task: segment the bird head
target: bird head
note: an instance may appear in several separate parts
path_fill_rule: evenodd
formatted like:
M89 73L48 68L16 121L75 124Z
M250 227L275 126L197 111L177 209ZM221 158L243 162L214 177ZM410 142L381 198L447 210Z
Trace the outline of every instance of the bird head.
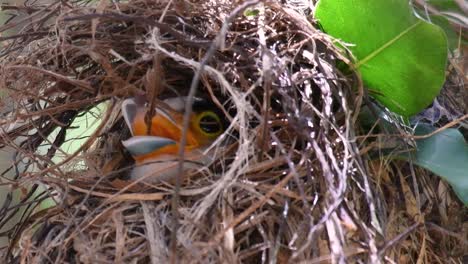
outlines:
M148 107L133 98L125 99L122 105L122 113L125 121L130 130L132 137L122 142L124 146L135 159L136 165L132 172L132 178L145 176L150 172L157 180L170 180L175 174L179 148L183 134L183 121L186 97L173 97L163 101L164 107L156 107L154 114L151 118L151 122L147 122L145 118L149 111ZM221 111L211 102L205 99L195 98L192 108L193 110L189 118L189 126L186 134L185 157L184 168L192 168L206 165L212 158L203 153L205 149L213 143L226 129L227 123Z

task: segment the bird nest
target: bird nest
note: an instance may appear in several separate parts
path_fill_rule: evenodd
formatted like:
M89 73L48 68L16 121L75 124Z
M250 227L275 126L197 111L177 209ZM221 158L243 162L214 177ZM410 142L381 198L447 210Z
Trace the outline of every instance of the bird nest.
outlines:
M11 20L2 30L21 26L19 33L3 37L0 76L3 109L1 147L13 150L11 166L3 172L2 184L10 189L1 211L2 234L9 237L9 246L3 249L3 258L10 263L163 263L176 260L182 263L232 263L289 262L318 263L350 261L376 262L384 259L411 262L423 254L426 259L459 260L466 240L451 230L463 228L463 209L442 181L404 162L369 157L370 151L378 149L377 137L366 137L357 120L364 95L360 79L350 71L341 72L348 60L327 35L317 30L308 6L290 3L254 1L171 1L136 0L124 2L59 1L17 9L28 13L27 18ZM136 165L120 143L131 136L120 112L122 100L129 97L143 98L153 107L167 97L180 96L206 96L223 111L231 124L212 146L214 161L202 169L185 172L174 182L151 183L127 178L128 172ZM438 207L430 201L441 197L443 201ZM18 214L20 219L14 224L10 224ZM417 208L416 203L423 203L425 208ZM407 178L415 172L419 177Z

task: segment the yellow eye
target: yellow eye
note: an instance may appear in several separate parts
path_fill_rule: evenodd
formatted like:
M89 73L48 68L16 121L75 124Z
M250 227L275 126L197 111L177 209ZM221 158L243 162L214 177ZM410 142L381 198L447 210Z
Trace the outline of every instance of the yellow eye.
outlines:
M199 113L196 118L196 124L198 127L201 133L209 137L215 137L219 135L223 132L223 126L220 118L215 112L211 111L206 111Z

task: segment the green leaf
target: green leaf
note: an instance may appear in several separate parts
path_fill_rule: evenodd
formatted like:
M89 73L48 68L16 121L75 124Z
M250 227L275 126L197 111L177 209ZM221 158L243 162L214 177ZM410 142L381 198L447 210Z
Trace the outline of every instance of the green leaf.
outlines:
M463 12L460 8L455 2L454 0L426 0L427 3L432 6L437 8L440 11L455 11L463 13Z
M439 92L445 80L445 69L447 58L447 42L445 34L439 27L414 17L407 0L320 0L316 6L315 15L323 28L327 33L352 45L348 47L353 53L357 60L355 66L360 73L365 84L373 92L373 96L389 109L404 116L410 116L419 112L429 105Z
M457 31L454 29L458 28L450 24L450 22L447 18L446 16L431 15L430 18L432 22L442 28L446 34L448 41L449 50L453 51L457 49L461 46L468 45L468 40L467 36L461 33L461 31Z
M455 192L465 205L468 206L468 146L462 134L457 129L449 128L427 138L416 140L417 147L417 151L411 155L414 163L429 170L443 178L450 184ZM421 124L416 127L415 135L426 135L436 130L429 125L425 124Z
M468 145L460 131L454 128L450 128L444 130L429 137L415 140L416 144L416 148L410 152L402 152L401 147L405 144L403 140L387 140L383 143L384 147L371 155L376 158L383 154L391 158L409 161L430 171L446 180L463 203L468 207ZM368 107L362 107L359 120L362 127L367 128L373 127L378 118L380 120L379 127L391 134L395 134L400 133L390 121L392 119L384 112L376 108L376 116L372 115ZM429 134L437 129L431 125L426 123L419 123L415 129L415 134L420 136Z
M254 17L258 15L259 15L260 11L257 9L246 9L243 14L245 15L243 16L250 17Z
M454 31L447 18L443 16L431 16L431 21L443 29L447 37L448 41L448 45L450 50L454 50L458 47L459 39L460 38L456 32Z

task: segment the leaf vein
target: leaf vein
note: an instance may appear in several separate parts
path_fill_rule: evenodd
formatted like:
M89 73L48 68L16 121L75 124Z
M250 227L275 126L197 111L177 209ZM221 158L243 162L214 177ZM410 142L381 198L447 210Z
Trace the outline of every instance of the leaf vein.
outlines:
M397 41L407 34L409 32L415 28L420 24L423 22L420 20L414 24L406 29L389 41L371 53L363 59L358 62L355 66L356 69L363 65L383 51L385 49L390 46Z

